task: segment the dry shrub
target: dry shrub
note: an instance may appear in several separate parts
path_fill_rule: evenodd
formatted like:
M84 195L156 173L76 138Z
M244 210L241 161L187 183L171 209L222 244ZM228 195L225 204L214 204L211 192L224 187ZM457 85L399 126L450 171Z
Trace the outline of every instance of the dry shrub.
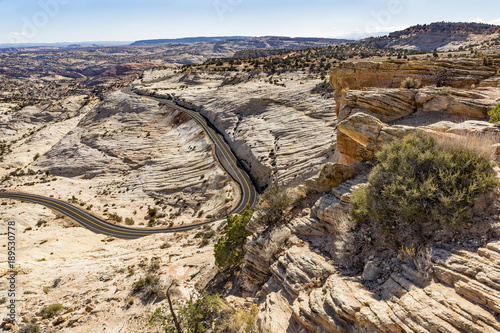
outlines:
M441 133L435 132L425 133L433 137L436 141L436 146L446 149L464 149L473 151L477 155L490 160L496 160L496 147L493 145L500 143L500 132L495 132L475 133L465 132L459 135L455 134Z
M380 242L385 241L398 247L402 244L413 243L418 245L425 241L423 226L430 224L436 228L444 227L456 229L461 228L472 219L472 208L480 195L491 191L499 185L490 160L478 155L472 150L463 148L467 142L448 141L451 146L447 148L445 139L438 145L435 139L420 133L388 145L377 155L378 164L372 169L367 186L354 191L351 198L352 207L351 216L358 223L368 225L376 230L375 236Z
M256 304L252 304L249 308L240 309L236 310L232 308L229 304L224 303L223 308L228 315L224 316L221 321L217 326L220 332L228 332L255 333L259 332L257 321L259 310Z
M421 81L420 79L408 77L409 78L407 78L401 82L401 88L410 89L417 89L421 87Z

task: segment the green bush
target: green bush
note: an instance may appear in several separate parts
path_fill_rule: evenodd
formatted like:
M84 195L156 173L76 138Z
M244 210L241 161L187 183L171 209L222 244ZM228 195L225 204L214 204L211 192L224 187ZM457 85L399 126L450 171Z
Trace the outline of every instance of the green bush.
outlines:
M135 223L136 222L132 219L134 218L128 218L128 216L125 220L125 223L128 225L134 225Z
M57 303L56 304L52 304L44 307L40 312L40 315L45 319L51 318L53 317L64 308L63 307L61 304Z
M243 260L245 253L246 238L252 234L248 231L246 227L253 214L252 210L247 210L241 215L230 215L224 228L225 234L222 236L214 247L215 263L219 269L232 269L240 266Z
M119 222L123 222L121 221L123 220L121 216L120 216L115 212L108 214L108 218L113 221Z
M500 121L500 104L498 105L488 112L488 114L490 117L490 123L495 123L499 121Z
M492 67L495 66L495 62L493 58L492 57L484 56L483 59L483 65Z
M156 217L158 212L158 209L156 208L148 208L148 215L152 218Z
M261 201L257 209L258 217L257 216L258 221L266 225L277 225L285 222L288 216L288 212L292 202L284 188L278 185L271 185L265 192L262 196Z
M151 274L149 274L144 278L139 280L134 284L133 289L134 292L137 292L141 290L145 287L149 286L153 286L159 283L159 277L155 275Z
M351 199L352 205L351 215L356 222L366 222L379 230L383 235L390 236L395 242L413 232L418 233L422 225L428 222L438 223L443 226L456 228L471 220L471 209L480 194L493 190L498 184L490 161L465 148L455 147L445 148L436 146L436 139L419 134L390 144L377 155L378 163L371 172L367 185L354 191Z
M188 332L192 333L199 332L199 333L206 332L215 326L218 327L216 323L229 315L228 311L228 307L220 296L216 295L211 295L207 293L203 293L199 298L195 300L191 299L185 302L178 311L177 316L180 325L180 329L184 332ZM176 332L174 321L172 315L166 315L166 309L158 308L149 318L149 323L153 325L158 325L166 332Z

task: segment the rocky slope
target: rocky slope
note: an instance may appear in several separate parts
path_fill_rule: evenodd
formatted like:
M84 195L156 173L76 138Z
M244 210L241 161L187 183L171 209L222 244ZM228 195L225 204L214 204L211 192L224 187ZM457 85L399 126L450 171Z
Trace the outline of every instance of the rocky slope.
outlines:
M239 198L239 189L215 160L210 141L199 126L183 113L139 98L133 98L119 92L108 96L104 101L81 118L74 128L49 149L38 159L30 164L24 173L1 184L4 188L71 199L76 204L83 205L99 215L108 212L135 219L139 224L147 223L148 208L156 207L158 211L156 224L163 225L171 222L180 224L198 219L203 219L208 215L216 216L227 213ZM50 176L41 176L42 172L50 172ZM47 181L55 181L48 188ZM34 170L31 175L27 169ZM15 150L20 157L21 151ZM11 161L10 155L5 159Z
M236 74L222 74L197 72L167 76L164 81L144 86L137 86L137 90L145 94L169 98L184 106L198 111L212 122L223 134L233 150L246 166L260 188L276 181L285 184L298 183L318 172L323 164L331 160L336 139L334 129L336 117L333 113L333 102L329 95L323 95L312 91L321 81L302 72L295 72L278 75L240 73Z
M396 254L391 257L381 257L379 252L365 258L364 269L360 275L346 274L339 264L338 253L341 249L343 217L349 210L349 199L352 188L366 181L364 175L343 183L318 199L312 208L305 208L292 220L280 229L258 233L247 245L247 263L244 269L248 290L256 295L261 308L260 323L265 331L280 332L494 332L500 331L500 290L498 264L500 257L500 234L499 201L497 195L489 211L494 212L485 222L480 222L468 231L468 238L454 244L437 244L428 248L417 257L409 259Z
M213 239L217 227L201 230L202 234L208 234L212 239L205 243L202 238L195 238L196 233L184 233L151 236L132 241L113 239L74 225L70 220L57 215L42 206L6 200L0 211L0 223L5 224L10 220L16 221L17 247L17 266L19 273L16 278L17 308L17 323L11 331L11 324L4 321L0 322L6 332L17 332L19 328L28 323L36 323L42 332L152 332L156 329L148 324L148 317L157 307L166 306L165 289L173 279L179 282L172 290L174 305L190 297L195 289L204 287L216 271L213 259ZM134 284L149 274L160 276L156 291L148 298L141 292L134 292ZM7 301L6 259L0 258L0 300ZM39 311L44 307L56 303L63 305L64 309L51 318L43 318ZM2 321L8 313L3 303L0 309ZM0 237L0 247L6 248L7 237Z
M478 23L456 23L438 22L427 25L428 24L414 26L401 31L390 33L388 36L368 39L367 41L372 42L381 47L390 48L412 50L432 51L436 49L439 51L462 50L484 43L496 40L500 37L500 26Z
M251 227L255 234L247 244L246 262L243 272L247 294L255 296L260 308L259 321L265 331L284 332L500 332L500 272L497 267L500 256L500 199L496 192L476 205L474 219L465 232L450 237L440 232L428 247L415 251L416 255L406 255L404 251L391 251L369 243L359 243L345 232L349 229L350 198L352 190L367 181L368 166L363 167L359 162L373 159L374 155L383 145L419 130L445 139L462 140L471 147L494 153L493 145L500 146L500 127L486 122L486 112L500 102L500 89L496 87L473 88L461 86L460 79L476 77L478 85L495 74L495 69L486 75L458 70L453 74L459 87L437 87L430 82L420 89L396 89L400 79L410 76L425 79L430 67L411 64L394 69L391 64L363 62L332 70L332 84L336 90L338 122L337 129L337 161L344 164L328 164L315 176L293 191L296 204L294 218L279 228L267 228L253 221ZM362 262L356 264L358 255L350 249L353 245L362 249ZM486 156L490 158L499 157L498 153Z

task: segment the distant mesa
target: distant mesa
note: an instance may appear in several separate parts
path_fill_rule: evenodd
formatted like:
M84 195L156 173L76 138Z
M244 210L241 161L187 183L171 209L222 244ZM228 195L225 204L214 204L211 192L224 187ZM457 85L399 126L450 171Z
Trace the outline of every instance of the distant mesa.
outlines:
M164 39L142 40L129 44L132 46L155 46L168 44L185 43L197 43L230 42L232 41L237 42L245 41L250 42L266 41L283 42L308 43L336 43L348 41L343 39L320 38L316 37L298 37L270 36L254 37L246 36L227 36L223 37L193 37L170 39Z
M142 40L136 41L129 46L147 46L168 44L177 43L191 43L212 42L216 42L228 40L238 40L249 39L253 37L233 36L228 36L224 37L191 37L168 39L162 39Z

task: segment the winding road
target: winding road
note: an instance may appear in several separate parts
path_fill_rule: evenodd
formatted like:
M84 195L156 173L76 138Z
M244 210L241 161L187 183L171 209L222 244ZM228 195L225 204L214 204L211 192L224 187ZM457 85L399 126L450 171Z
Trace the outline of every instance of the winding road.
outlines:
M10 192L0 192L0 198L12 199L40 204L57 211L73 219L88 229L94 232L124 239L134 239L158 233L169 233L192 230L201 226L222 220L221 219L175 227L159 229L138 229L121 226L108 222L66 202L42 196L22 193ZM179 110L187 114L201 126L214 144L216 156L219 162L228 174L239 184L241 191L241 200L230 214L239 214L243 212L247 206L252 207L256 201L257 195L256 190L251 179L239 163L237 159L224 139L205 118L198 113L179 106L172 102L167 100L148 96L136 95L130 87L123 90L124 93L136 98L146 98L169 106Z

